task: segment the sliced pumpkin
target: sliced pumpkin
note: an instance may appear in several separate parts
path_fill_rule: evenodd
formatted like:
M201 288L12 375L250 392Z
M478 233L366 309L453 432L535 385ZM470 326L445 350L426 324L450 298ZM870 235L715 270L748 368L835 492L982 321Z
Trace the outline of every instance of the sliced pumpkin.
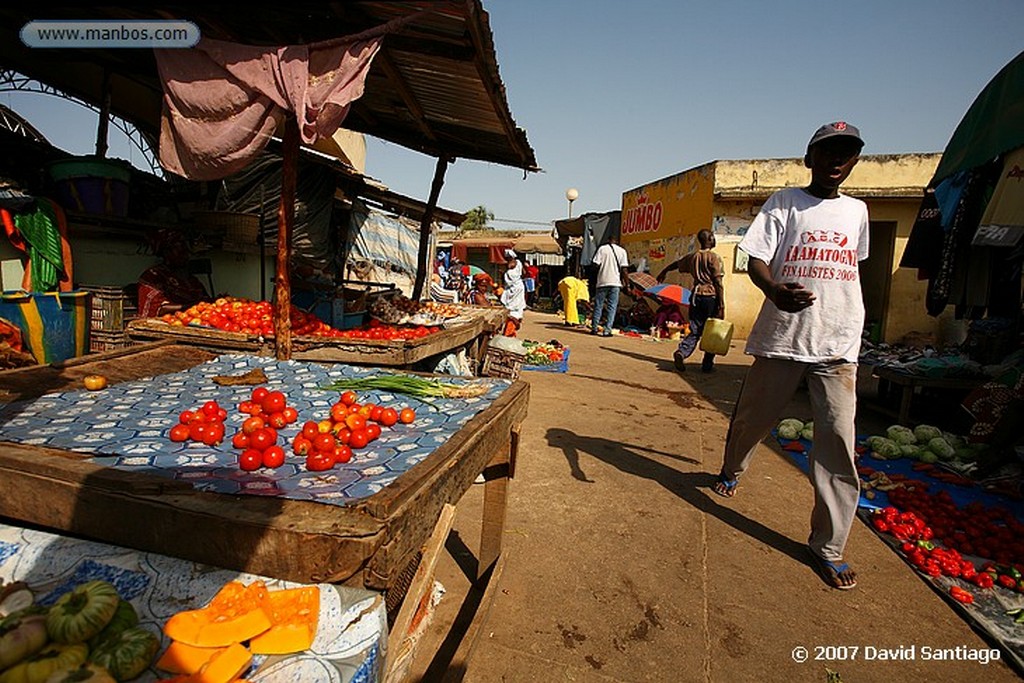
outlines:
M237 643L233 643L214 656L197 672L191 675L187 680L191 683L228 683L239 678L248 667L252 659L252 654L243 646Z
M315 586L302 587L269 592L263 609L269 614L272 624L269 629L251 639L250 648L253 654L287 654L304 651L310 648L316 635L320 600L319 588Z
M266 603L268 592L264 583L257 581L247 586L237 581L231 581L224 586L205 608L176 613L165 622L164 633L173 640L198 647L222 647L250 639L268 629L272 622L263 607Z
M156 663L157 668L170 673L187 674L192 674L198 671L215 655L227 648L214 648L198 647L173 640L166 650Z

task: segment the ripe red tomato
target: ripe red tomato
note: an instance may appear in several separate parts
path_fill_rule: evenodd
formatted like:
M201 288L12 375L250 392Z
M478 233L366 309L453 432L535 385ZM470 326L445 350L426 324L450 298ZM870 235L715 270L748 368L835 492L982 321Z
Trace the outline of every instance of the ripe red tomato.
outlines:
M336 432L336 440L341 444L345 445L349 444L351 436L351 430L346 426L342 425Z
M282 412L287 405L286 398L282 392L278 391L272 391L267 394L260 403L264 412L270 414Z
M213 446L222 442L225 435L225 429L224 424L218 421L205 425L206 429L202 440L205 445Z
M333 453L336 446L336 440L332 433L323 433L317 435L313 442L314 450L320 453Z
M353 449L357 449L365 447L369 442L370 440L364 427L358 429L353 429L351 433L348 445Z
M239 403L238 408L239 412L246 414L252 414L254 406L252 401L247 400Z
M288 406L282 411L282 415L283 415L287 424L291 424L297 421L298 417L298 411L294 407Z
M384 426L390 427L394 425L398 422L399 418L398 412L393 408L387 407L382 410L378 422Z
M380 437L381 433L381 428L379 424L372 422L366 424L365 430L367 434L369 441L375 440Z
M250 435L250 448L262 452L274 444L276 440L275 436L265 428L257 430Z
M399 420L404 424L408 424L412 423L415 419L415 412L412 408L406 407L401 410L399 414Z
M365 404L360 407L358 412L364 419L369 420L371 417L373 410L375 406L372 404Z
M265 422L262 417L254 416L245 420L242 425L242 431L251 437L254 433L264 428Z
M250 444L250 436L239 430L232 438L232 444L235 448L244 450L248 448Z
M337 463L346 463L350 461L352 457L352 451L350 447L346 445L338 445L335 451L335 459Z
M270 392L265 386L259 386L254 389L251 395L251 401L256 404L261 404L263 400Z
M351 405L357 401L357 395L352 391L343 391L340 396L340 401L345 405Z
M268 424L276 429L282 429L288 424L284 416L283 412L273 412L268 416L267 421Z
M369 419L375 422L380 422L381 418L384 408L378 405L374 405L371 410L370 414Z
M252 449L247 449L240 454L239 459L239 467L245 471L252 471L262 467L262 452Z
M220 407L215 400L209 400L203 404L202 409L203 413L209 418L216 418L220 409Z
M317 451L309 454L306 459L306 469L310 471L322 471L330 469L335 465L335 457L333 451L329 453L322 453Z
M206 433L207 425L202 422L194 421L188 426L189 432L189 438L195 441L203 441Z
M306 455L314 450L312 441L302 434L298 434L293 441L293 452L297 455Z
M348 413L348 406L343 403L337 403L331 406L330 413L331 419L336 422L343 422Z
M169 439L173 442L183 442L189 439L190 433L190 429L188 425L180 423L171 427L169 434Z
M283 465L285 461L285 454L283 448L278 445L274 445L267 448L262 455L262 463L264 467L273 468L277 468Z
M194 411L189 410L185 410L180 413L179 418L179 422L182 424L187 425L191 423L195 415Z
M306 421L302 427L302 435L311 441L320 433L317 422L311 421Z
M352 430L363 429L366 425L366 421L365 417L357 413L346 415L345 424Z

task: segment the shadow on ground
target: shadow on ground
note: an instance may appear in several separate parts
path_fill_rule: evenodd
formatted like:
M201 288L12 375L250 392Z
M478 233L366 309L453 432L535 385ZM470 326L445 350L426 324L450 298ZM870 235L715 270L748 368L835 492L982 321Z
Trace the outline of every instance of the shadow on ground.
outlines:
M813 568L808 557L806 544L795 541L728 507L718 504L711 489L716 479L715 474L704 472L682 472L661 463L646 454L675 459L693 465L700 465L699 461L686 457L602 438L582 436L566 429L552 428L545 433L549 445L562 451L569 465L573 477L579 481L590 482L580 464L581 455L595 458L615 467L622 472L654 481L696 509L714 517L756 540L779 551L799 563Z

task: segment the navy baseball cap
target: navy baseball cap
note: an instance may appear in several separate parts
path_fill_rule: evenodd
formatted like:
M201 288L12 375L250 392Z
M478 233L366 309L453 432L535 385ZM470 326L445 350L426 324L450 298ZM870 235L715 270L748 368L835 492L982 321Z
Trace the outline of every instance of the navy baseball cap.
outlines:
M860 135L859 129L854 126L843 121L838 121L826 124L817 129L811 138L807 146L808 150L814 145L826 139L840 136L854 138L863 148L864 142Z

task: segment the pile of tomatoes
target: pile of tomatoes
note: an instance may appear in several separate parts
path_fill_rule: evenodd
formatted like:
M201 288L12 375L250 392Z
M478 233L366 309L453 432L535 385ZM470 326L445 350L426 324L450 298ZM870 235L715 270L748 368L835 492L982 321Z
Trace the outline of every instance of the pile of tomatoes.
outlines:
M407 406L400 409L372 404L360 404L354 391L345 391L331 408L329 416L319 421L306 421L291 443L294 455L305 457L306 470L322 471L350 461L354 450L362 449L381 436L382 428L390 428L397 424L412 424L416 418L415 411ZM279 444L280 430L298 421L298 410L289 405L284 393L261 386L253 390L249 399L238 404L238 411L248 416L231 439L232 446L240 451L238 463L241 470L251 471L261 468L279 468L286 462L285 448ZM213 446L221 443L225 435L224 423L229 413L212 399L195 410L185 410L179 416L179 423L170 428L168 436L174 442L194 441Z
M250 416L243 421L241 428L232 438L232 445L241 451L239 458L239 466L242 470L251 471L264 467L273 469L282 466L285 461L285 452L282 446L278 445L278 430L298 420L298 413L296 409L288 405L285 395L279 391L271 391L262 386L254 389L249 400L241 402L238 407L239 411Z
M222 442L225 435L225 429L224 422L227 417L227 411L221 407L216 401L211 400L206 402L199 408L195 410L186 410L179 414L179 422L171 428L168 434L170 441L177 442L193 441L213 446Z
M398 423L409 424L415 420L415 411L407 407L399 409L372 404L359 404L357 395L351 391L345 391L330 409L329 417L319 421L307 421L292 442L293 452L297 455L306 457L306 469L313 471L329 470L339 463L346 463L352 458L352 451L364 448L370 443L380 437L383 427L391 427Z
M221 297L212 302L201 302L185 310L162 316L162 320L172 326L204 326L224 331L264 337L274 337L274 307L270 301L257 301L234 297ZM412 340L440 331L440 327L428 326L405 327L385 324L373 319L363 328L347 330L333 328L313 314L290 305L290 324L293 335L355 339L386 340Z
M976 501L961 507L957 506L948 492L929 493L923 486L914 486L912 490L902 487L888 492L890 503L904 511L912 512L924 520L935 536L945 547L955 549L964 554L985 557L1003 565L1024 565L1024 524L1017 520L1012 511L1004 507L988 506Z

